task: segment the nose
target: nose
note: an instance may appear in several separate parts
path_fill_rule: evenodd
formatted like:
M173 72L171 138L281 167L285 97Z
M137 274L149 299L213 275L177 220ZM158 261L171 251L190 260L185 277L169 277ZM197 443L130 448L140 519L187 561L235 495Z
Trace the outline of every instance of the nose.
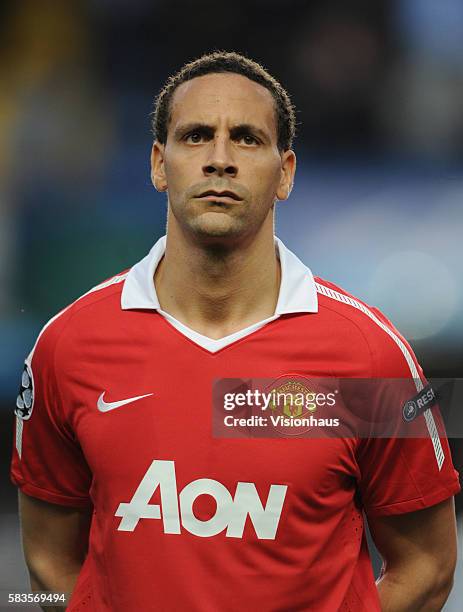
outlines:
M238 174L238 169L237 165L234 161L229 140L225 137L216 137L210 144L209 155L207 160L203 167L203 171L204 175L209 177L213 175L234 177Z

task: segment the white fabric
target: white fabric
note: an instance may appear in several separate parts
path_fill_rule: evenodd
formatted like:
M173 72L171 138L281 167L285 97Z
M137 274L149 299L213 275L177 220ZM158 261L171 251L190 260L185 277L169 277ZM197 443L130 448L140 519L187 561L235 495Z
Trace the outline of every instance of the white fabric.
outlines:
M302 263L283 243L278 237L274 237L281 265L281 280L278 300L274 315L234 333L219 339L213 339L196 332L161 309L154 285L154 275L156 268L164 254L166 246L166 236L162 236L154 245L148 254L140 261L131 268L126 277L121 296L121 306L123 310L138 309L151 309L156 310L177 329L187 337L210 352L215 352L220 349L251 333L284 314L300 312L318 312L318 306L317 293L313 276L309 268Z

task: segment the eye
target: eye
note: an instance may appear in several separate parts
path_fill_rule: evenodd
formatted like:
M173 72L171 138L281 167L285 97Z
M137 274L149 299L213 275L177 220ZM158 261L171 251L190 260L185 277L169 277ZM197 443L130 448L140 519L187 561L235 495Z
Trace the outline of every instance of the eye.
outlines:
M244 142L244 144L249 146L259 144L259 142L256 137L255 137L250 134L241 134L238 138L238 140Z
M203 136L199 131L194 131L196 132L191 132L185 136L185 140L186 142L190 142L194 144L200 143Z

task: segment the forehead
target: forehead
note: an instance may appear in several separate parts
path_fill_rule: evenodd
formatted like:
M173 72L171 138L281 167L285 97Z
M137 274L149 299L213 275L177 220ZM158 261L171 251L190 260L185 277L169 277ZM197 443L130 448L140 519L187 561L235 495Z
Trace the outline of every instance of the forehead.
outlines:
M231 124L253 124L276 135L276 121L275 102L269 90L263 86L241 75L232 73L210 74L195 78L182 84L175 90L171 104L170 123L174 128L179 123L195 121L208 124L214 123L224 119Z

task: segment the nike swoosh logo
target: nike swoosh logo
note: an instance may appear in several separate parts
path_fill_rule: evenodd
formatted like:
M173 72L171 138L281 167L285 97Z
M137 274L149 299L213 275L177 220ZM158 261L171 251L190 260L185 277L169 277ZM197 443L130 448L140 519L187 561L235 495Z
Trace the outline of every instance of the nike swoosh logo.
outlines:
M105 392L103 392L98 399L97 406L98 410L102 412L106 412L120 407L133 402L149 396L153 395L153 393L145 394L146 395L137 396L122 400L114 402L105 402L103 398L104 398Z

